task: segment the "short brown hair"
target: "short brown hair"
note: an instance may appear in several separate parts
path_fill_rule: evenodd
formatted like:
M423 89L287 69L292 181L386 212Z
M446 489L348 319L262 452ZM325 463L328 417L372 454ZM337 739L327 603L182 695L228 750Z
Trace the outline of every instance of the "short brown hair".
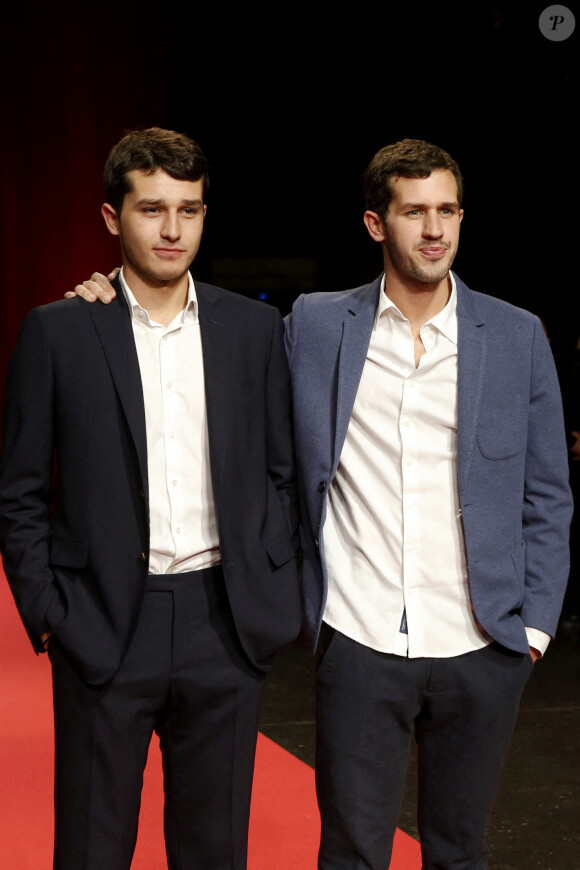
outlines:
M459 206L461 206L463 195L463 179L457 162L445 151L439 147L418 139L404 139L399 142L384 147L375 154L364 173L364 192L366 208L378 214L383 220L386 216L392 196L391 180L398 177L415 178L428 178L433 170L443 169L451 171L456 180Z
M124 197L132 189L126 174L133 170L140 170L151 175L160 168L173 178L192 181L203 180L203 196L205 200L209 181L207 160L198 143L181 133L156 127L128 132L113 148L109 154L104 171L104 183L107 200L120 215Z

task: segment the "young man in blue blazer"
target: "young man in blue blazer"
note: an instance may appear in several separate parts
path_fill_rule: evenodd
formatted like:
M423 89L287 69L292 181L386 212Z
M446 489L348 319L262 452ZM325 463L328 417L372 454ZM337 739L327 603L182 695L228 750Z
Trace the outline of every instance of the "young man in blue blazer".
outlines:
M365 225L383 251L384 273L372 283L346 292L309 294L298 298L286 323L286 345L291 371L302 518L307 643L318 650L316 777L322 824L319 870L387 870L413 736L418 755L418 819L424 870L484 870L488 860L484 836L525 682L555 632L568 574L568 531L572 508L559 386L549 346L539 319L500 300L471 291L450 269L457 249L462 216L462 179L458 165L444 150L419 140L406 140L379 150L365 172Z

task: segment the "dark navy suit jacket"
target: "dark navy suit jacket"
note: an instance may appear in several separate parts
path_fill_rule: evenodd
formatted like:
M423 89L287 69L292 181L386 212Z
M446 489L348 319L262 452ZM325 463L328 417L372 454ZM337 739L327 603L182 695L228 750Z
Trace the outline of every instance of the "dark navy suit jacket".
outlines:
M82 299L64 300L33 310L25 321L9 368L0 469L0 542L6 574L34 649L41 651L40 636L49 629L86 681L101 685L114 675L128 646L140 612L148 568L149 528L145 417L139 367L128 307L117 283L117 298L108 306L86 304ZM275 649L294 639L300 630L301 600L297 574L298 526L287 365L281 316L274 308L196 281L203 351L212 477L225 582L237 632L247 656L256 667L265 669Z
M472 292L455 275L457 287L458 345L458 404L457 471L472 601L477 618L491 637L512 650L528 652L525 625L555 635L569 568L568 534L572 508L560 392L551 352L539 319L498 299ZM366 356L375 317L382 275L372 283L346 292L301 295L286 321L286 346L291 369L299 487L303 517L302 538L306 614L305 641L312 649L319 631L328 588L322 536L328 489L337 469Z

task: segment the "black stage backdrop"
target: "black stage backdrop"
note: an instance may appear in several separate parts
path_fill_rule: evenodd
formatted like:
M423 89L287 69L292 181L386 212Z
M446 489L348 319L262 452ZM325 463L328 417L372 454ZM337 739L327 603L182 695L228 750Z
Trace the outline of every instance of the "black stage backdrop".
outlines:
M191 3L136 3L24 2L3 11L0 42L1 143L0 379L24 315L33 306L57 299L95 269L106 271L119 262L118 249L101 224L102 168L109 149L127 129L155 124L184 131L198 140L210 159L211 177L205 238L195 268L196 276L277 304L285 314L299 291L341 289L373 279L381 267L380 251L368 238L362 222L361 174L372 155L380 146L407 136L425 138L445 147L460 161L466 181L464 224L456 269L468 285L535 311L542 316L557 352L565 358L580 334L576 281L577 138L571 131L578 112L576 66L578 31L560 43L543 37L537 19L547 4L424 4L361 4L345 13L334 7L268 6L204 7Z

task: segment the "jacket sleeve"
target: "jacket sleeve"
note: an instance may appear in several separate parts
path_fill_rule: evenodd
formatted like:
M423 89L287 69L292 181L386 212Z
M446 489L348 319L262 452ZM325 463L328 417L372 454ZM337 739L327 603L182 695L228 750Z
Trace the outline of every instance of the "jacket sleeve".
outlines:
M301 294L295 301L291 313L284 318L284 328L285 326L284 338L285 348L289 366L291 367L293 359L297 336L299 319L304 304L305 294Z
M296 473L293 442L289 371L284 345L284 327L280 314L276 309L272 309L273 325L266 387L267 417L267 454L268 472L284 508L288 521L290 532L297 546L299 519L296 484Z
M50 350L41 310L35 309L25 320L9 365L3 419L3 435L0 462L0 544L4 568L18 608L32 643L37 652L44 651L39 637L48 629L44 616L56 590L49 565L50 489L53 461L53 371Z
M560 390L550 347L540 322L536 319L535 326L530 391L525 473L522 513L525 550L525 590L521 616L526 626L545 631L554 636L569 573L569 529L572 512L572 498L568 480L569 469L564 429Z

